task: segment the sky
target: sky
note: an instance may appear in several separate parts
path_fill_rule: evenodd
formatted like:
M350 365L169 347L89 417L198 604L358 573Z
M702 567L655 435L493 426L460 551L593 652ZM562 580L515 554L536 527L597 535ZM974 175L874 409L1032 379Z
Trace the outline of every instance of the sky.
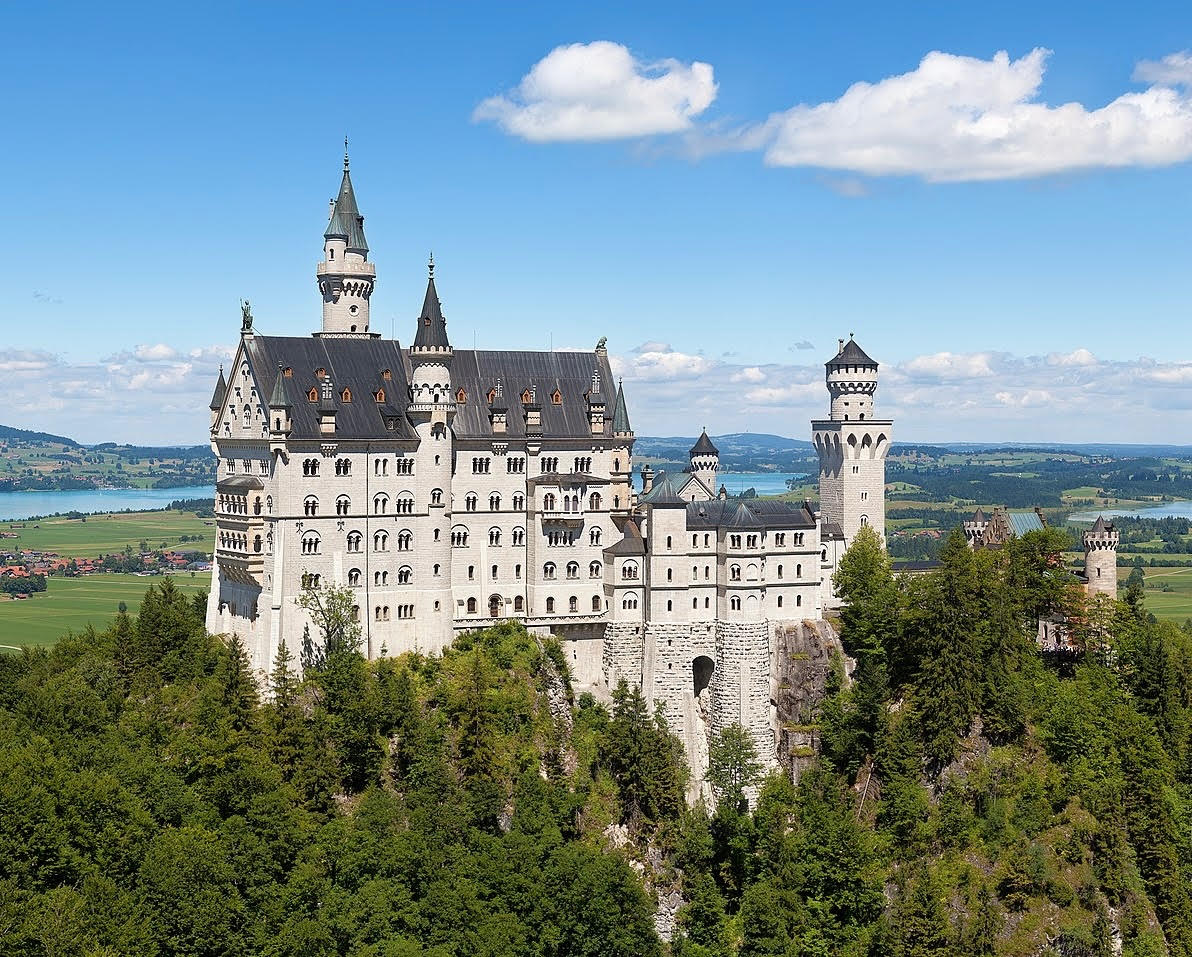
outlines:
M372 301L373 329L408 342L423 298L430 251L451 338L459 348L589 349L605 335L639 436L760 431L807 438L810 418L827 413L822 365L850 333L882 366L877 402L902 441L1192 442L1192 277L1187 236L1192 202L1192 4L1172 2L818 4L630 3L70 4L50 1L6 10L4 181L9 228L0 231L0 374L8 383L1 423L99 441L194 445L207 440L213 380L238 341L241 297L251 301L258 332L306 336L321 323L314 273L348 135L354 182L379 280Z

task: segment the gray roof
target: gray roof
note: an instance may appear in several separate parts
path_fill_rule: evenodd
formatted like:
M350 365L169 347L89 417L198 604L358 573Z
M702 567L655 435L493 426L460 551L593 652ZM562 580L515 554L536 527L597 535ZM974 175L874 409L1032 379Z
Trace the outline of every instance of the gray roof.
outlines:
M707 455L711 455L718 456L718 450L709 438L705 429L701 433L699 438L690 450L689 454L691 457Z
M587 398L594 369L606 381L612 381L608 357L592 352L555 352L456 350L451 367L452 386L456 390L464 388L467 400L457 404L453 428L457 439L502 439L492 428L487 394L500 380L508 408L504 438L524 438L526 434L523 393L534 391L536 406L541 409L542 437L593 438ZM610 428L606 418L605 435L611 435ZM556 391L560 401L553 401Z
M843 365L866 365L876 368L878 363L866 354L850 335L849 340L843 345L836 356L826 362L826 366Z
M261 479L255 476L243 475L235 475L220 479L217 483L217 488L235 491L247 489L250 490L256 490L263 489L264 485Z
M808 503L795 503L772 499L751 499L749 500L717 500L687 503L687 527L692 529L699 528L739 528L806 529L815 527L814 515ZM741 510L748 514L741 515Z
M618 387L617 398L613 418L612 425L614 433L630 433L632 430L627 410L623 382L619 382Z
M433 260L429 267L430 273L424 301L417 325L417 330L413 343L413 348L428 348L449 349L450 345L441 308L441 304L436 290L433 275Z
M222 365L221 364L219 372L219 378L214 391L210 406L211 411L218 411L222 409L224 401L226 397L227 387Z
M1090 531L1094 534L1101 534L1114 529L1113 523L1107 523L1102 515L1099 515L1096 521Z
M641 496L639 502L653 506L684 506L688 504L679 494L679 485L671 474L664 472L659 472L655 478L650 491Z
M1019 537L1030 532L1041 530L1046 527L1039 514L1035 511L1027 512L1007 512L1006 517L1014 534Z
M838 523L824 522L821 528L821 540L835 540L844 541L844 536L842 528Z
M978 506L972 520L975 523L982 523L987 521L986 517L982 509Z
M603 554L613 556L642 555L646 554L646 546L639 527L636 522L631 519L624 523L622 530L624 538L603 550Z
M363 228L364 217L359 212L350 177L346 156L340 190L324 235L325 239L336 238L344 239L349 250L357 251L366 255L368 250Z
M283 373L283 367L279 361L269 404L269 408L288 408L292 406L292 403L287 385L287 379Z

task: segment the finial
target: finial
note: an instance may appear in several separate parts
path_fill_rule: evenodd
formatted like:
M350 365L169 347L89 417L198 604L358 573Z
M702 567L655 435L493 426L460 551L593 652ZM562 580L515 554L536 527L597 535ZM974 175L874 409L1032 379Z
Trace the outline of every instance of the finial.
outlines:
M854 337L854 333L851 331L850 330L849 337L851 341Z
M433 251L429 254L428 268L428 272L429 278L433 279L434 268Z
M348 139L348 138L345 134L344 143L345 152L344 155L344 170L346 173L349 169Z

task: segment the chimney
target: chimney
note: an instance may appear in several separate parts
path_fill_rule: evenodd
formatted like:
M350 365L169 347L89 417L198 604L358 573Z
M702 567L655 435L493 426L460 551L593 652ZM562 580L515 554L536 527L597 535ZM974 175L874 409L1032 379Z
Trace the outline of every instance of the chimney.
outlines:
M643 465L641 470L642 480L642 490L643 494L649 493L652 489L654 474L652 467L648 465Z

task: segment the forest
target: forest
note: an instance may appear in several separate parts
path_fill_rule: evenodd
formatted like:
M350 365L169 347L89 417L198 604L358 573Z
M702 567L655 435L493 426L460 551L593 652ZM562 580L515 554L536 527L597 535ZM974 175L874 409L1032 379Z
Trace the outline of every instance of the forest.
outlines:
M837 582L848 603L838 623L845 655L835 656L825 698L809 720L821 753L798 777L761 767L747 735L731 724L711 739L709 779L716 800L688 806L682 746L634 687L618 686L607 703L572 691L561 647L512 623L460 636L443 654L364 660L344 595L331 588L306 594L318 628L281 649L264 688L254 682L242 647L204 633L201 598L184 598L167 580L150 588L138 614L63 639L56 646L0 657L0 955L604 955L917 957L968 954L1192 957L1190 790L1192 783L1192 634L1146 616L1136 589L1122 602L1084 602L1057 556L1069 544L1058 531L1030 533L1004 549L971 553L958 533L946 542L937 573L897 579L875 536L862 534L843 560ZM1067 619L1073 651L1044 656L1034 645L1034 622L1058 614ZM658 918L662 898L678 901L672 922Z

